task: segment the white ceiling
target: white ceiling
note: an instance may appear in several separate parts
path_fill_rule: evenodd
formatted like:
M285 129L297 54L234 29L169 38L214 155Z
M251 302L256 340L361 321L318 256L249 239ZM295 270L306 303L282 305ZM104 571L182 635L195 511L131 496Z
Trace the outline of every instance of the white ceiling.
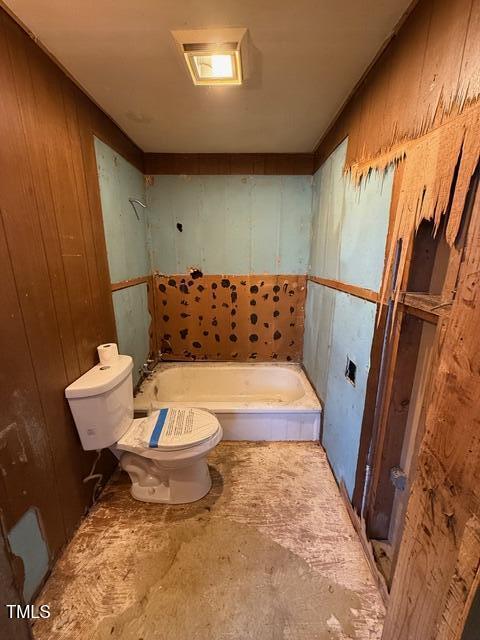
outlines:
M93 98L144 151L165 152L309 152L313 149L354 86L398 22L412 0L5 0L9 8ZM180 29L233 26L249 28L249 80L241 87L194 87L170 31Z

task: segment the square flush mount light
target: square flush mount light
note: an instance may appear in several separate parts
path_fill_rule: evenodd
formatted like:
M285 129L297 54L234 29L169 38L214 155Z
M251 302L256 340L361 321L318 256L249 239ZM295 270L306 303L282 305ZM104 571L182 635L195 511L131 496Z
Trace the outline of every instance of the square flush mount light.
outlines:
M243 79L242 56L242 41L247 30L243 28L227 28L225 29L176 31L171 32L181 49L194 84L207 86L224 85L241 85Z

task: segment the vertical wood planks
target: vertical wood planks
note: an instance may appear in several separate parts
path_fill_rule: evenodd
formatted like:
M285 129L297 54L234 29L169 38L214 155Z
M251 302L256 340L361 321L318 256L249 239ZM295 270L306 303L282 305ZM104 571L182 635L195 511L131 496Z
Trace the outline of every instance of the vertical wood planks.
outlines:
M411 140L441 124L450 113L458 113L465 103L478 98L480 89L480 64L478 54L478 42L480 38L480 0L425 0L419 2L355 92L316 149L315 169L319 166L348 134L349 140L346 167L369 161L406 140Z
M89 472L94 454L82 450L64 395L64 387L95 363L95 345L116 337L93 142L94 133L127 156L130 161L143 169L143 154L63 73L4 12L0 11L0 122L2 143L0 151L0 257L2 264L2 313L0 320L2 347L2 417L0 423L0 446L2 517L8 531L31 506L37 509L52 561L73 532L91 500L92 486L81 481ZM112 457L108 454L103 457L96 469L107 477L113 467ZM17 566L19 582L22 574L21 566Z
M412 638L458 640L467 612L466 603L472 600L472 591L478 582L476 575L480 558L480 496L479 491L480 471L480 438L478 432L480 406L478 402L480 345L478 338L480 311L478 276L480 269L480 196L477 190L457 292L446 328L438 369L434 378L432 398L427 411L425 436L420 450L417 475L408 504L405 526L383 636L387 640L406 640ZM462 615L460 622L452 612Z

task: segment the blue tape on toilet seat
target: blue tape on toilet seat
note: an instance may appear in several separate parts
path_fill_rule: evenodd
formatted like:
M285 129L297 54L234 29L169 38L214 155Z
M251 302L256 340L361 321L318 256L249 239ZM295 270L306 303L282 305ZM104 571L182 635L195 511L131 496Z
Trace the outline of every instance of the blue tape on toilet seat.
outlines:
M164 426L168 411L168 409L164 408L166 409L161 409L154 428L151 435L149 443L149 448L158 448L158 442L162 432Z

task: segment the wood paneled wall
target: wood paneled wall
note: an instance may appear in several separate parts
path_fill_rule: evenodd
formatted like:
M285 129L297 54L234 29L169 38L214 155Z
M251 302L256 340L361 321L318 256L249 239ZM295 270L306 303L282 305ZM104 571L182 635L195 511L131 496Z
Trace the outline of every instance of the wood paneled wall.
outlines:
M455 115L480 95L480 0L420 0L401 28L357 89L319 144L315 152L315 167L320 166L338 144L348 135L349 139L346 166L367 162L405 140L415 139L426 132L443 124L451 115Z
M472 184L480 154L480 0L421 0L340 114L316 150L316 167L348 136L347 166L357 180L374 168L383 169L390 163L400 163L398 192L392 218L382 300L386 300L396 248L402 241L395 296L399 301L408 266L408 257L416 230L424 218L433 219L437 227L446 215L447 240L452 248L452 273L461 256L461 236L467 231L467 251L458 282L446 282L440 303L449 307L455 297L449 320L438 323L440 354L437 359L430 405L427 409L426 434L420 450L417 476L411 495L383 635L384 640L459 640L469 605L480 582L480 513L478 488L480 457L478 430L478 339L475 328L479 321L478 279L480 248L478 200L468 229L468 207ZM356 497L363 495L363 484L357 486ZM365 455L358 463L365 468ZM370 438L364 419L364 434ZM377 329L376 344L382 336ZM399 304L393 323L397 323Z
M82 479L89 474L94 454L82 450L64 395L64 387L95 363L97 344L116 338L93 142L94 134L108 143L139 168L143 169L143 154L65 75L4 11L0 10L0 250L1 294L0 317L1 354L0 387L0 502L2 525L7 533L29 507L35 507L52 561L73 532L92 499L92 483L83 484ZM113 467L111 456L105 455L99 467L107 477ZM17 577L21 583L23 569L19 563Z
M467 241L466 250L459 276L457 295L444 330L445 337L433 383L430 404L427 411L425 436L420 449L417 476L410 495L404 531L383 636L384 640L407 640L419 638L427 640L456 640L461 638L463 627L480 582L480 405L479 400L480 378L480 342L477 335L480 322L480 289L478 281L480 270L480 191L477 190Z
M202 154L145 153L145 174L150 175L309 175L313 174L314 164L314 153L274 153L264 154L260 153L252 154L212 154L208 153Z

